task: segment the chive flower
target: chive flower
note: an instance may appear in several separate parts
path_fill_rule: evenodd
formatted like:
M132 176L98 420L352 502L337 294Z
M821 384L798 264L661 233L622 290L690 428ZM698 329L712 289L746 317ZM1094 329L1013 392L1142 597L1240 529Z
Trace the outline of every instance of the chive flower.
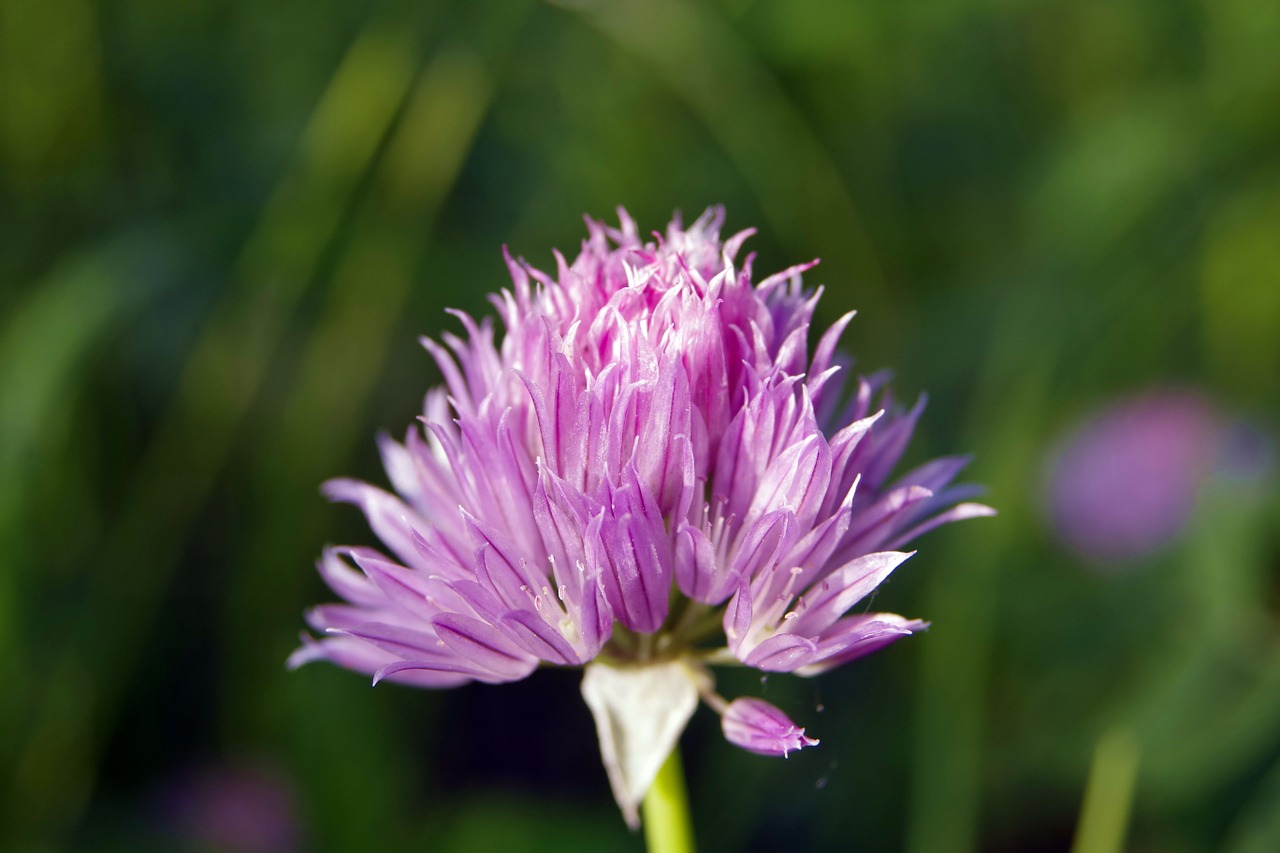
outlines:
M319 638L305 636L290 665L322 659L382 680L429 688L522 680L540 666L584 667L583 695L594 716L606 771L628 823L700 700L721 714L726 738L744 749L776 756L817 743L779 709L755 697L728 702L715 693L708 664L728 663L809 677L861 657L927 626L922 620L854 609L910 555L904 545L939 524L992 512L973 501L977 488L951 484L968 460L945 457L893 476L924 406L924 398L905 411L893 405L884 374L852 379L836 347L854 313L845 314L810 347L810 322L821 291L804 291L800 276L817 262L800 264L753 283L752 256L735 261L751 229L720 240L723 211L713 207L687 228L678 219L647 241L624 210L617 229L588 219L588 236L572 263L557 252L554 277L506 254L513 286L492 298L503 327L453 311L466 334L421 341L439 365L445 384L426 392L423 415L402 441L379 439L391 491L345 478L324 485L329 498L358 505L384 548L326 548L318 572L344 603L316 606L306 616Z
M1051 453L1047 487L1047 515L1057 536L1073 553L1094 566L1115 568L1164 549L1176 541L1192 518L1200 489L1217 467L1226 467L1229 433L1222 417L1205 395L1191 389L1151 389L1116 400L1091 414Z

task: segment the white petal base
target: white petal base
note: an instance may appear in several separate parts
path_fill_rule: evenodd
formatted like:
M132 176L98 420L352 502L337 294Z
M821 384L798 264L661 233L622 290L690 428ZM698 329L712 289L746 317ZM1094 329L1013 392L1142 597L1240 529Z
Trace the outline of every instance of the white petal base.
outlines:
M640 827L638 808L666 758L671 752L698 704L699 689L707 680L706 674L682 662L670 661L643 665L613 666L593 661L586 666L581 688L583 696L595 719L603 762L614 794L628 825L633 829Z

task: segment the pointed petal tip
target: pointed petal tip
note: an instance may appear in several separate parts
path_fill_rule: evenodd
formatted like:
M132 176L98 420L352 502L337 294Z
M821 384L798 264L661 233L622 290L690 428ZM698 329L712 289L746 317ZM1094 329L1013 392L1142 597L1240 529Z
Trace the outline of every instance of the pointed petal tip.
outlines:
M331 502L340 502L359 503L358 494L361 483L354 479L342 477L327 480L322 483L320 489L321 495Z
M403 669L404 661L395 661L380 668L373 673L371 680L371 686L376 686L388 677Z
M300 632L299 637L301 643L300 647L294 650L286 659L285 664L287 671L295 671L305 665L325 658L321 644L305 632Z
M999 515L999 511L988 505L977 503L963 503L956 506L954 510L963 512L965 518L991 517Z

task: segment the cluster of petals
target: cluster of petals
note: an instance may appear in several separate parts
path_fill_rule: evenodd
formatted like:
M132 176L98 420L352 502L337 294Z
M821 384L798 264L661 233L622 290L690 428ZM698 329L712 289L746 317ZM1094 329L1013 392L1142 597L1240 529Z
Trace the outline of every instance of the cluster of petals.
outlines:
M517 680L543 665L573 666L634 656L634 639L656 633L654 649L724 656L764 671L814 674L867 654L925 625L892 613L850 612L905 559L902 545L943 522L989 513L968 487L951 485L966 459L942 457L894 478L924 402L903 411L892 404L882 376L852 378L836 347L853 314L843 316L810 346L810 324L819 295L801 287L805 263L752 283L752 256L735 261L749 230L721 241L722 210L712 209L686 228L678 220L647 240L623 211L618 229L588 220L589 235L572 263L557 253L554 277L507 256L513 286L492 298L505 331L455 311L465 335L422 341L443 372L444 384L427 392L422 419L400 442L383 437L380 448L393 491L346 479L326 484L328 497L360 506L385 549L329 548L319 562L320 574L345 603L316 607L307 616L320 638L306 637L292 663L323 659L385 680L426 687ZM756 751L782 754L812 741L764 703L739 706L724 727L731 740ZM680 632L707 619L723 630L711 645Z

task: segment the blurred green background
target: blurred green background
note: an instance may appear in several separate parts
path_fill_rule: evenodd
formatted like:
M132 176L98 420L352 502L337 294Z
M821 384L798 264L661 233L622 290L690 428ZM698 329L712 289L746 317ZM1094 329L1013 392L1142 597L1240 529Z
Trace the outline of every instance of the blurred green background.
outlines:
M329 666L284 672L307 606L330 598L311 566L324 542L372 542L359 513L321 500L319 482L343 474L384 483L373 440L378 429L401 434L438 374L415 338L455 327L444 307L486 312L484 295L507 283L500 246L552 269L551 247L576 251L583 212L605 219L622 203L646 231L723 202L731 231L754 225L762 273L820 255L821 322L860 310L844 340L865 370L894 366L901 396L932 395L911 460L968 450L1000 516L933 533L875 604L934 621L930 633L815 681L723 673L723 693L764 692L824 742L783 762L730 748L705 708L684 738L696 829L705 850L1055 851L1071 847L1092 765L1103 824L1132 808L1126 848L1138 851L1280 851L1280 512L1267 456L1280 408L1280 8L1257 0L908 0L898 3L803 0L343 3L332 0L0 0L0 842L9 850L641 850L613 806L574 673L544 671L517 685L428 692L382 686ZM1089 412L1136 391L1171 386L1194 390L1257 438L1249 464L1201 480L1196 510L1181 537L1155 553L1099 567L1059 544L1042 512L1052 450Z

